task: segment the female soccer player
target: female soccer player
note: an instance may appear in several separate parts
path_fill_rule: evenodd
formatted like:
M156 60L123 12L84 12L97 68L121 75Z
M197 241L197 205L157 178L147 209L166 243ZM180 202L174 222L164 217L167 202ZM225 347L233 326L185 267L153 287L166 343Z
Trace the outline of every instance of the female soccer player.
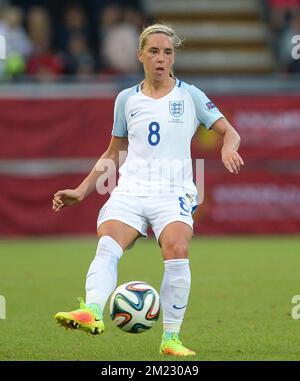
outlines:
M193 234L193 225L192 212L197 203L197 191L193 180L190 157L190 148L191 140L200 122L208 129L212 129L224 138L221 154L223 163L229 172L237 174L244 163L238 152L240 137L214 104L197 88L175 78L172 71L176 49L182 44L173 29L165 25L156 24L146 28L141 34L138 57L144 68L145 78L139 85L121 91L115 100L114 121L111 140L107 151L103 154L90 173L76 189L61 190L54 194L53 205L54 211L79 203L95 190L97 179L104 172L98 169L103 167L104 159L111 159L119 169L120 179L109 199L100 211L97 223L97 232L99 239L96 255L89 268L86 280L86 304L81 300L80 308L74 311L57 313L55 318L63 326L81 329L94 334L104 332L103 313L106 302L117 285L117 264L125 249L130 247L139 236L147 236L147 227L151 226L162 251L165 269L160 292L164 330L160 347L160 353L166 355L184 356L195 355L195 352L183 346L179 338L180 327L187 307L191 281L188 253L188 247ZM178 165L172 178L169 169L174 161L183 163L182 168L187 169L183 177L178 175ZM119 151L128 151L124 165L119 164Z

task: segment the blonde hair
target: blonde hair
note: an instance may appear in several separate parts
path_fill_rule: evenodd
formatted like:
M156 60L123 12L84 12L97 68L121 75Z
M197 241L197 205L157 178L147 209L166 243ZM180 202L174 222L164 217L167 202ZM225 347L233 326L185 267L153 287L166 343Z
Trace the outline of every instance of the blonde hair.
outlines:
M139 50L143 50L148 39L149 35L159 33L165 34L171 38L174 49L175 50L176 50L182 46L182 41L177 35L173 28L171 26L164 24L154 24L145 28L142 32L140 36L139 43Z
M159 33L164 34L171 38L172 43L173 45L174 51L177 51L182 45L183 40L179 38L174 30L171 26L164 24L154 24L145 28L140 35L139 44L139 51L143 50L147 42L149 36L153 34ZM169 76L174 77L174 74L172 69Z

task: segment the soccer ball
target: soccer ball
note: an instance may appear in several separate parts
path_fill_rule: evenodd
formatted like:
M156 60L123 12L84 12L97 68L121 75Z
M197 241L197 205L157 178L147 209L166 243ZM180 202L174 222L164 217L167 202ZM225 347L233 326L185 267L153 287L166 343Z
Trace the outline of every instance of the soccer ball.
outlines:
M146 331L152 327L159 318L160 308L160 300L159 295L155 289L145 282L137 281L133 281L120 285L113 293L110 300L110 315L115 324L121 329L126 332L133 333L141 333Z

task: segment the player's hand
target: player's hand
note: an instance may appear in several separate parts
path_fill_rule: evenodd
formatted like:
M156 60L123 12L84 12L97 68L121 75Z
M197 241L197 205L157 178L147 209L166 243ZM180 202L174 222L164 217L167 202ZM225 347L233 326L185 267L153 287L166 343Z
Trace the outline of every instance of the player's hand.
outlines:
M244 164L243 160L237 151L233 149L223 148L221 153L222 157L222 161L227 170L231 173L233 173L238 174L241 168Z
M52 209L56 212L61 211L59 210L63 208L66 206L71 206L78 203L82 201L82 196L80 192L78 190L74 189L68 189L64 190L61 190L55 193L53 199L53 204Z

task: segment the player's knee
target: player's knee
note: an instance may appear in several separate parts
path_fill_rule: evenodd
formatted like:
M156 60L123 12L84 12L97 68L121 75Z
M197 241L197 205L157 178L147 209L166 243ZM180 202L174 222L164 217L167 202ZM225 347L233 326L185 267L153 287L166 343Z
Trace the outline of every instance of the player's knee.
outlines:
M162 247L165 259L175 259L188 258L188 247L187 243L178 241L169 241Z
M100 240L102 237L109 236L111 237L111 235L108 229L104 228L101 225L97 230L97 235Z
M96 254L96 256L106 254L117 254L115 255L119 257L122 255L123 251L122 247L120 246L118 242L108 235L104 235L99 239Z
M105 243L108 240L104 237L109 237L109 239L113 240L119 244L122 248L124 251L128 246L135 239L132 239L132 234L127 234L127 231L114 224L109 224L105 223L101 225L100 225L97 231L97 235L100 241ZM105 240L104 241L101 239L105 238Z

